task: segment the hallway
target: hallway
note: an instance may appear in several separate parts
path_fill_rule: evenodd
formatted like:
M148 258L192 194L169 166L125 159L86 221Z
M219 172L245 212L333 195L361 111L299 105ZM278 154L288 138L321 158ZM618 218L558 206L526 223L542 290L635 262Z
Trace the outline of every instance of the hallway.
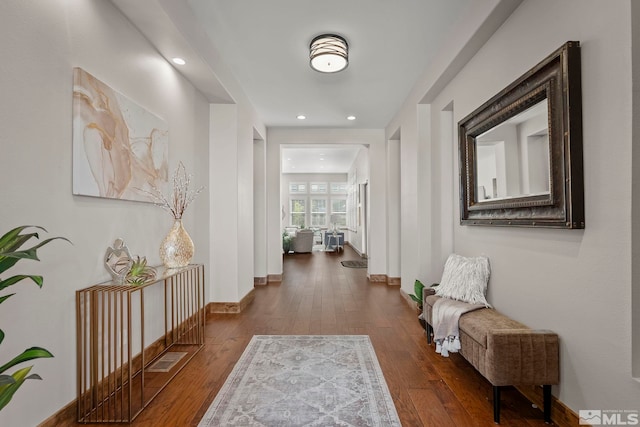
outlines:
M131 425L136 426L196 426L204 414L253 335L273 334L365 334L370 336L402 423L404 427L433 426L493 426L492 387L458 354L447 359L437 355L432 347L428 347L416 314L400 295L399 288L368 281L365 268L344 268L339 261L359 259L359 256L347 245L342 253L291 254L285 257L283 281L256 288L254 302L241 314L211 314L207 321L205 347ZM535 409L515 390L506 387L502 394L501 426L544 426L541 411ZM69 418L56 425L76 425Z

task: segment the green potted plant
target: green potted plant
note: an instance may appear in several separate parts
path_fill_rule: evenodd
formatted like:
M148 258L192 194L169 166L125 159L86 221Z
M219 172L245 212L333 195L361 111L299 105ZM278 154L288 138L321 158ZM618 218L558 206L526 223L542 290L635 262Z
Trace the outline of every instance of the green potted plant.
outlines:
M422 317L423 309L424 284L419 280L416 279L414 283L414 290L415 294L409 294L412 300L417 303L417 308L419 316L419 321L423 328L426 328L426 320ZM439 283L435 283L431 285L431 288L435 288ZM433 292L431 290L431 295Z
M292 243L292 237L285 229L282 234L282 244L284 253L287 254L290 252Z
M27 228L36 228L47 232L44 228L36 226L20 226L4 234L0 239L0 275L6 272L22 259L27 259L39 261L36 250L56 239L69 240L62 237L49 238L28 249L19 250L26 242L33 238L40 239L37 232L20 234ZM9 361L0 366L0 411L10 402L15 393L27 379L42 379L37 373L29 374L34 365L19 369L11 374L6 374L7 371L17 365L33 359L54 357L49 351L40 347L30 347ZM18 283L25 279L31 279L37 286L42 287L43 283L43 277L38 275L31 275L19 274L4 279L0 278L0 291ZM4 302L15 294L0 295L0 303ZM0 344L4 341L5 333L0 329Z
M422 318L423 306L423 292L424 286L421 281L416 279L414 283L414 294L409 294L410 298L417 303L418 319L422 327L426 329L426 321Z
M133 261L130 269L126 277L126 282L130 284L139 286L144 284L152 280L156 277L156 272L154 268L147 265L146 257L137 256Z
M421 281L416 279L414 283L414 290L415 294L409 294L412 300L416 302L419 310L421 313L423 306L423 292L424 286Z

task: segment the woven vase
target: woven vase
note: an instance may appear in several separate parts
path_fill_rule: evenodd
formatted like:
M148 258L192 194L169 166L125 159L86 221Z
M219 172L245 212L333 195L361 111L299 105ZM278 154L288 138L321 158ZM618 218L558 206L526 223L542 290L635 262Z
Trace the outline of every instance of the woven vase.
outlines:
M194 251L194 245L192 240L187 232L184 228L181 219L176 219L172 227L160 246L160 257L165 267L170 268L175 268L187 266L193 257Z

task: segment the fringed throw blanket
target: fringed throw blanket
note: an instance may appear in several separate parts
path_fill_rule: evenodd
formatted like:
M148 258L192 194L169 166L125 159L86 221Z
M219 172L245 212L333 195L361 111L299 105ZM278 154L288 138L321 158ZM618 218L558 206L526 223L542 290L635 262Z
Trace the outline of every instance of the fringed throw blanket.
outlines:
M461 349L459 337L459 320L462 314L482 308L486 308L484 304L471 304L447 298L440 298L433 304L432 318L434 334L434 338L436 345L436 352L447 358L450 352L457 352Z

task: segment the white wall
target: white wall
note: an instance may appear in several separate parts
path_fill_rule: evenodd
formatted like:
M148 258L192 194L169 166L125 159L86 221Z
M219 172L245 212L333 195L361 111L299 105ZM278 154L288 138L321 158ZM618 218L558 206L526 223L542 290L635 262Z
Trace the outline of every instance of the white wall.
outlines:
M373 131L373 135L369 138L371 142L368 149L369 165L368 205L369 209L368 225L369 229L368 246L368 275L388 275L388 259L391 254L391 247L388 243L388 225L386 217L387 208L386 201L388 196L387 179L387 164L386 159L387 147L383 130Z
M241 297L238 287L239 261L236 255L239 249L239 228L240 220L238 216L239 196L239 179L237 171L237 167L240 160L238 145L229 141L238 141L238 106L232 105L212 104L210 114L210 162L211 166L209 186L213 189L211 199L211 213L210 224L211 232L209 244L211 249L210 254L211 273L210 278L211 300L222 302L238 302ZM253 253L247 255L251 260L251 265L253 269ZM217 206L223 206L227 209L213 209ZM253 228L253 220L250 227Z
M401 190L400 173L400 140L392 139L387 142L386 153L387 171L388 169L387 182L387 193L385 210L386 212L387 236L388 248L389 252L386 275L391 278L400 278L401 274L400 259L401 259L400 218L400 194Z
M370 177L369 156L368 149L360 149L348 173L348 183L354 182L357 187L356 191L360 191L360 201L356 200L356 207L354 205L356 222L348 232L345 238L360 254L368 253L364 245L365 221L365 209L366 195L362 193L362 184L368 184Z
M632 1L631 5L632 33L632 52L633 108L631 120L632 124L632 148L633 164L640 165L640 24L640 4ZM635 378L640 378L640 310L636 309L640 306L640 227L632 225L632 299L631 304L636 308L632 312L632 330L633 374ZM640 167L635 167L632 171L632 223L637 224L640 219Z
M420 273L422 261L426 259L421 251L421 237L418 231L419 227L419 203L424 203L424 197L419 200L418 195L421 191L424 195L424 186L429 184L425 182L420 182L419 165L425 163L419 159L420 153L424 154L426 150L419 150L418 116L420 108L415 106L402 117L402 121L399 128L391 128L386 134L400 136L400 162L399 171L400 193L399 197L400 205L400 241L401 247L400 251L402 255L400 258L401 286L409 294L413 293L413 284L415 279L422 278ZM389 211L394 206L388 206ZM419 118L423 120L424 116Z
M42 274L46 282L41 290L26 281L7 290L17 294L2 304L1 327L7 335L1 345L2 363L28 347L36 345L48 348L56 357L34 360L34 371L43 376L43 381L27 381L0 415L0 426L34 426L74 399L76 394L75 291L110 278L102 263L105 250L118 236L124 238L133 254L146 255L151 265L159 265L158 247L173 220L166 212L150 204L74 196L71 192L72 67L81 67L166 121L169 128L171 172L180 159L194 176L194 183L206 185L207 165L208 105L204 98L172 67L156 51L110 3L102 0L71 0L0 2L0 37L4 61L0 67L0 129L2 197L2 233L20 224L39 224L49 229L47 236L65 236L74 243L53 242L40 250L41 262L21 261L14 271ZM208 264L208 196L202 193L186 212L184 222L196 245L194 261Z
M268 273L267 260L267 227L266 168L266 142L262 139L255 139L253 143L253 184L254 210L253 214L254 228L254 278L267 278Z
M431 98L433 122L453 102L454 119L456 123L567 41L578 40L582 46L582 76L586 230L564 230L459 226L458 185L454 185L453 200L449 201L454 217L452 234L453 250L464 255L486 254L491 260L492 274L487 298L500 311L532 327L551 329L559 333L561 346L561 383L553 388L553 394L573 410L588 409L640 409L640 384L631 377L631 313L638 310L631 302L631 174L632 170L631 83L631 9L629 1L612 2L567 0L525 0L452 81ZM429 143L436 143L455 160L453 167L432 175L430 181L448 183L453 175L457 176L457 135L450 141L443 140L439 129ZM406 141L412 143L414 137L406 138L407 131L416 132L415 116L410 108L406 108L387 131L388 135L395 132L401 122L403 151ZM403 254L413 249L414 241L405 242L405 221L414 224L415 215L404 210L412 206L403 203ZM405 266L403 262L403 289L410 292L405 283ZM437 281L442 269L429 275Z
M210 222L211 232L209 244L211 249L211 296L210 300L216 302L238 302L250 292L254 285L254 159L254 132L253 119L242 106L233 104L212 104L210 115L210 159L211 217Z

